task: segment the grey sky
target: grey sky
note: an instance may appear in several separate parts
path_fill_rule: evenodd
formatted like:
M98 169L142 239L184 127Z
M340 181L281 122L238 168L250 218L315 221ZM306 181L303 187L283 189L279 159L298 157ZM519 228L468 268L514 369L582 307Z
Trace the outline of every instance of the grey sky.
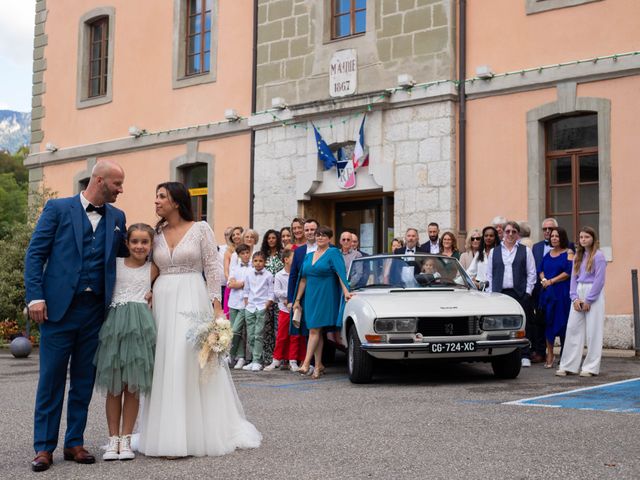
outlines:
M21 111L31 111L31 89L33 38L35 7L35 0L0 0L0 109L5 109Z

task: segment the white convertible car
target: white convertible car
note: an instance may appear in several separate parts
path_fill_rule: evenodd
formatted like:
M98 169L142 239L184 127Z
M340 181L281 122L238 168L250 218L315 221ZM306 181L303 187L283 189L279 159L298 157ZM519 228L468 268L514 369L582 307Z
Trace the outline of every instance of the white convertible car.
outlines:
M505 295L479 291L456 259L444 256L425 254L377 255L354 260L349 271L351 290L356 294L344 307L342 332L343 341L348 347L348 366L350 380L355 383L365 383L371 380L374 368L374 358L403 360L436 358L473 362L478 361L491 362L494 374L501 378L514 378L518 376L521 366L520 348L530 344L525 337L525 313L515 300Z

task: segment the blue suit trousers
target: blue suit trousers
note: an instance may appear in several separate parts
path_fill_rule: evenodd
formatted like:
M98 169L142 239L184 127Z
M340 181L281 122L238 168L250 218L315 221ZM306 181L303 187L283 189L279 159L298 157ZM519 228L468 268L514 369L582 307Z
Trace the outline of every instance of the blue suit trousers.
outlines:
M34 450L53 452L57 445L68 370L69 372L69 390L67 402L67 427L64 444L64 448L84 445L84 432L95 379L95 369L93 361L98 344L99 331L104 319L104 298L89 292L84 292L75 296L70 307L59 322L45 321L40 327L40 373L36 397L34 429Z

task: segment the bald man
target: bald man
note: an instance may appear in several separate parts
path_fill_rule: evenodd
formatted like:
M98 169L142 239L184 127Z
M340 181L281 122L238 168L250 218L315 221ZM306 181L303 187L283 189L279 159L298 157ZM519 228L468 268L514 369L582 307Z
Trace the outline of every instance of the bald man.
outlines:
M36 398L34 425L34 448L36 455L31 465L33 471L45 471L52 465L52 455L57 445L68 366L70 374L70 386L67 401L67 428L64 443L64 459L82 463L95 463L95 458L84 447L84 431L94 383L95 371L93 359L98 343L98 334L111 298L115 281L116 256L125 256L126 221L124 213L111 205L123 191L124 171L118 164L110 161L100 161L94 167L87 189L76 196L49 200L46 204L32 236L25 258L25 276L26 298L30 318L40 325L40 372Z

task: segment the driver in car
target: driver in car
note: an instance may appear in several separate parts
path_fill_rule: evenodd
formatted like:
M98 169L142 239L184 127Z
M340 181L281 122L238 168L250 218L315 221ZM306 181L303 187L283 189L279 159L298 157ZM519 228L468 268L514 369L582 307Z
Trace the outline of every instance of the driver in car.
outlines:
M442 277L441 276L438 270L435 259L431 258L430 258L426 260L425 261L422 266L421 273L425 273L433 275L434 280L435 279Z

